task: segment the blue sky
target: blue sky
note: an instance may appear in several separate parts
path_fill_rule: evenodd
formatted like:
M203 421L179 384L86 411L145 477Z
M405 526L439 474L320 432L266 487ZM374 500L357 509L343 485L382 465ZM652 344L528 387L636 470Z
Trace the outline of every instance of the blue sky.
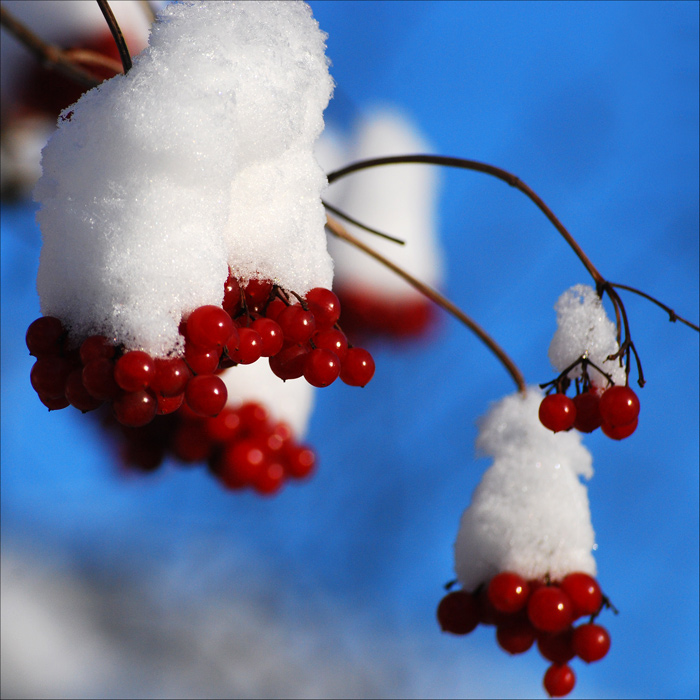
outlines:
M34 285L40 245L31 205L2 206L2 544L71 570L126 577L148 588L152 569L169 572L163 603L177 619L179 601L225 590L231 598L250 596L250 571L267 572L255 585L264 593L282 588L291 625L304 626L303 613L316 597L335 600L384 632L414 643L410 670L424 694L446 695L448 678L455 695L537 696L546 664L534 651L514 660L498 648L489 629L460 640L439 635L433 611L452 572L451 550L459 518L488 462L474 457L475 422L491 403L514 389L510 379L484 347L453 320L445 318L434 337L411 345L376 344L377 376L363 391L335 385L319 392L308 438L320 454L320 471L310 483L288 489L274 500L223 493L199 471L172 468L144 481L120 479L112 452L92 420L71 410L48 414L31 389L24 331L40 311ZM439 153L485 161L515 172L548 203L608 280L641 288L696 323L698 314L698 2L546 3L432 2L310 2L315 16L326 33L337 93L327 117L343 130L376 104L400 105L420 127ZM591 666L577 665L578 683L572 697L693 697L698 691L698 335L643 299L622 292L646 377L639 428L632 438L616 444L597 432L584 440L593 454L595 474L589 486L600 582L621 614L604 616L613 641L609 657ZM444 292L502 343L532 384L553 379L546 352L555 326L554 302L567 287L589 281L585 270L544 217L522 194L483 174L445 170L439 212L441 237L447 253Z

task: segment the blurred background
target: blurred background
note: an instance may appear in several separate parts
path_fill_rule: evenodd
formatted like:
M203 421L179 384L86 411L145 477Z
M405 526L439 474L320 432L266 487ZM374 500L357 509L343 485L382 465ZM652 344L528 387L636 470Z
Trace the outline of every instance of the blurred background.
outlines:
M511 658L496 645L493 628L481 628L464 639L440 634L434 613L452 571L452 548L460 516L489 461L474 456L475 423L491 403L516 389L502 367L466 329L445 316L419 341L375 341L376 376L364 390L336 384L318 392L307 438L319 455L319 471L309 482L291 486L274 498L225 492L199 469L167 465L151 476L125 474L111 445L94 421L72 409L49 414L30 387L25 328L40 314L35 282L41 240L30 200L2 205L2 697L540 697L546 662L534 651ZM342 133L376 105L399 106L440 153L485 161L513 171L545 199L607 279L643 289L695 323L698 318L698 2L437 2L310 2L315 17L325 31L337 91L326 117ZM573 662L578 678L572 697L686 698L698 696L698 335L643 299L622 292L646 378L639 429L619 444L597 432L584 439L594 458L595 475L588 486L597 544L598 580L621 614L600 617L613 639L609 656L592 666ZM553 304L566 288L589 280L584 268L540 212L520 193L486 175L442 170L437 226L446 255L442 290L501 342L533 385L554 378L546 353L556 325Z

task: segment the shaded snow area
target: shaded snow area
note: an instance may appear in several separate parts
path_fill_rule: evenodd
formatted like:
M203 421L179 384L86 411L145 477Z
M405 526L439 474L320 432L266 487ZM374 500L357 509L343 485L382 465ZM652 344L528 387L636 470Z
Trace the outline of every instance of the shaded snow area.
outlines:
M306 3L278 2L172 4L163 10L151 31L149 47L136 57L132 69L89 91L62 114L58 129L43 151L43 174L35 189L43 245L37 283L43 314L60 317L76 339L100 332L131 349L141 349L159 357L181 348L178 326L182 318L201 305L221 303L229 267L240 279L266 278L302 295L314 286L331 287L333 266L326 249L325 216L319 196L327 181L313 154L313 144L323 128L323 113L333 89L325 55L325 38Z
M542 394L537 387L529 387L526 397L516 394L507 397L494 405L481 424L477 445L478 449L494 457L494 461L484 474L462 519L455 546L455 566L458 578L464 588L471 591L501 571L514 571L528 579L542 578L548 573L555 582L574 570L596 575L596 568L592 553L595 546L587 490L578 477L592 477L591 455L581 443L581 435L576 431L553 433L542 426L537 415Z

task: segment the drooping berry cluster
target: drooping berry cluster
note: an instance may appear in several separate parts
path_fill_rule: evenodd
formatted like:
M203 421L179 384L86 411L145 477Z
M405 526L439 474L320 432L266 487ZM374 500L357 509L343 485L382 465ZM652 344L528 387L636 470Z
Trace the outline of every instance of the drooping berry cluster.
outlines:
M227 406L215 417L208 418L197 415L185 405L175 413L138 428L122 427L112 419L111 423L121 430L121 455L126 467L143 472L155 471L167 456L182 464L206 463L210 471L225 488L235 490L250 488L261 494L270 495L277 493L288 479L302 479L312 474L316 466L316 455L311 448L298 442L287 424L281 421L274 421L263 406L254 402L247 402L236 408Z
M553 393L544 397L539 407L539 419L544 426L554 432L564 431L574 428L581 432L590 433L600 427L603 433L612 439L620 440L630 436L637 429L640 404L634 391L628 386L614 385L601 391L591 387L571 398L562 393Z
M251 280L244 285L230 275L226 283L222 307L207 305L197 308L181 323L180 332L185 341L184 357L154 358L140 350L127 350L103 336L90 336L77 348L69 348L67 331L59 319L47 315L30 324L26 338L29 351L37 360L31 372L31 382L43 403L51 410L74 406L84 412L94 410L105 402L111 402L115 418L126 427L146 426L155 416L173 413L184 403L199 417L216 417L226 404L228 390L216 372L238 364L252 364L262 357L268 358L273 372L284 380L303 377L315 387L326 387L338 378L348 385L365 386L374 375L374 362L368 350L351 346L338 324L340 304L331 290L315 288L296 304L269 280Z
M479 624L496 627L497 643L510 654L522 654L536 644L541 655L551 663L544 676L544 686L550 697L562 697L571 692L575 683L575 675L568 663L576 656L588 663L602 659L610 649L610 637L606 629L593 621L606 603L598 583L592 576L581 572L570 573L558 583L539 581L527 581L515 572L501 572L471 593L463 590L453 591L444 596L438 606L437 619L443 631L462 636L473 631ZM588 622L574 626L573 622L583 617L590 617Z

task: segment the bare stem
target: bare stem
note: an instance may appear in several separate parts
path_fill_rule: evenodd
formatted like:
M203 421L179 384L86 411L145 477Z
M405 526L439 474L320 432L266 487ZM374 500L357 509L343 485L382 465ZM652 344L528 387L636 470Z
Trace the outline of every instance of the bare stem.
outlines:
M515 364L500 346L474 321L444 296L419 280L405 270L389 260L382 255L353 236L336 220L328 216L326 226L333 235L344 240L364 252L384 265L405 280L425 296L456 318L470 329L493 352L509 373L516 385L519 392L525 395L526 387L523 375Z
M616 288L623 289L643 297L660 307L669 314L669 321L674 322L679 321L693 329L700 332L700 327L697 325L681 317L672 309L647 293L632 287L626 285L614 283L609 283L610 286Z
M370 227L357 220L323 200L324 207L341 218L356 226L363 229L368 232L397 244L400 245L405 245L405 241Z
M106 21L117 46L123 66L123 70L125 74L132 68L132 60L122 33L107 0L97 0L98 5Z
M23 44L46 68L55 70L70 79L88 88L94 87L103 81L88 71L76 66L70 55L63 51L58 47L41 39L33 32L4 8L0 6L0 24Z

